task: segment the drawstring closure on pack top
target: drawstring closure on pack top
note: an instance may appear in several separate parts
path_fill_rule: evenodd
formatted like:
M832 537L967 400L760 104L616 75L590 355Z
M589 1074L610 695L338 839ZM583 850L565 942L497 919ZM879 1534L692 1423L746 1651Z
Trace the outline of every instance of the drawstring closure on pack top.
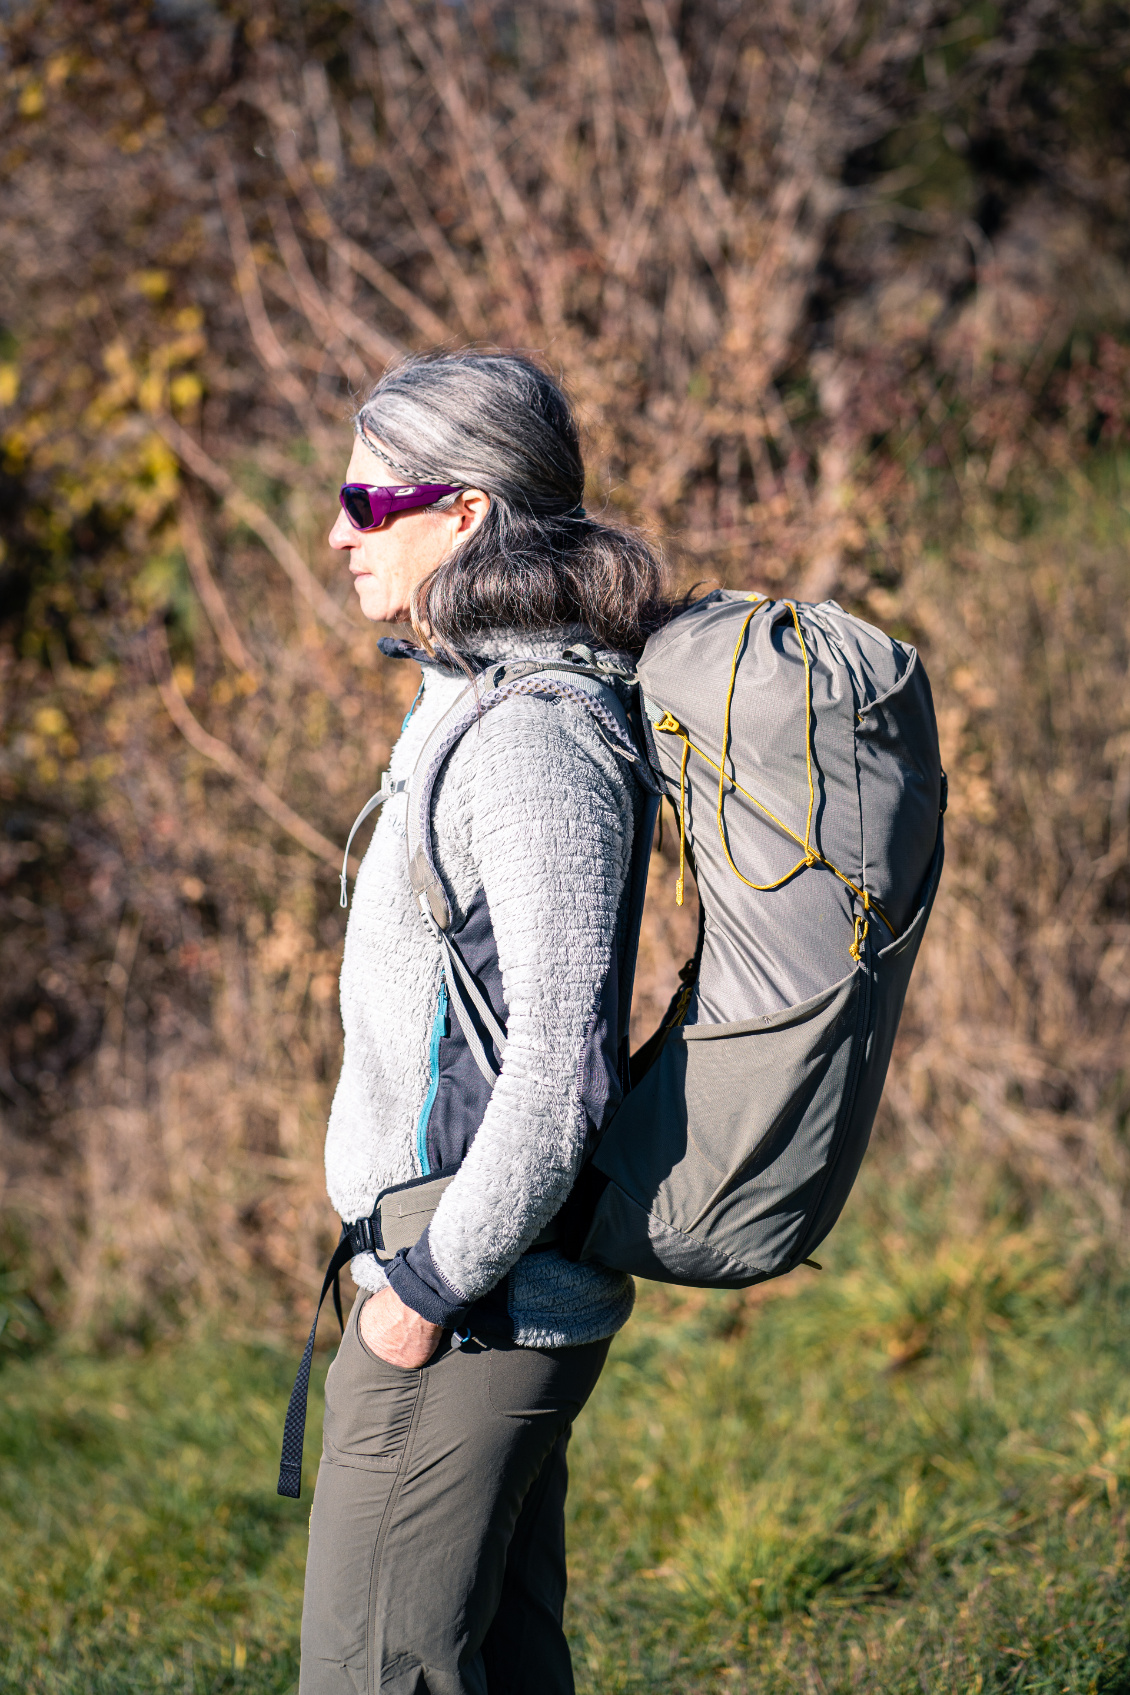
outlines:
M812 683L811 666L795 603L787 603L800 646L805 672L805 744L808 803L803 837L724 771L729 746L732 707L740 655L751 620L770 602L762 595L749 595L755 603L743 621L734 650L725 704L720 763L715 761L691 740L686 730L668 710L654 725L655 731L679 736L683 744L680 766L679 830L680 834L679 871L676 886L676 905L683 905L686 844L687 764L692 751L718 774L716 818L719 835L728 865L741 882L756 892L772 892L790 881L799 871L819 865L828 868L861 901L865 914L855 916L849 954L858 964L869 929L868 913L876 912L894 938L895 928L866 890L857 885L813 845L811 837L815 798L812 752ZM756 884L739 870L731 854L724 819L724 803L727 782L802 849L802 857L783 875L769 884Z

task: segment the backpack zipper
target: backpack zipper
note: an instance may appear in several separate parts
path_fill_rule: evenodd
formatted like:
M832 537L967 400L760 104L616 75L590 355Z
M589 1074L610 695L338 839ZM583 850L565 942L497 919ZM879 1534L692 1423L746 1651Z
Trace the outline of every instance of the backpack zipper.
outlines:
M447 1034L448 995L446 981L441 979L436 1012L432 1028L429 1053L429 1086L419 1117L416 1135L417 1152L421 1176L429 1176L431 1171L426 1142L428 1124L439 1086L439 1043Z

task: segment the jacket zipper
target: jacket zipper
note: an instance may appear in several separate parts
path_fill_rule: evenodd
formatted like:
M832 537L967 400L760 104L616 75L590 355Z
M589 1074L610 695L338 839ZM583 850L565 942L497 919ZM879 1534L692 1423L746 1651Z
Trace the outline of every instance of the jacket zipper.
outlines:
M439 1082L439 1043L447 1034L447 1021L448 999L446 981L441 980L436 1011L431 1034L429 1056L430 1077L428 1090L419 1116L416 1135L417 1152L421 1176L430 1175L431 1169L427 1151L427 1128L438 1090Z

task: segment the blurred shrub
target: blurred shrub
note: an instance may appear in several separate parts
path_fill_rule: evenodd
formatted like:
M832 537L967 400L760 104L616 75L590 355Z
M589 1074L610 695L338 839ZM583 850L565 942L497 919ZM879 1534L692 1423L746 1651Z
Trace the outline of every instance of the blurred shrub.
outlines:
M1097 0L1054 15L1036 0L986 7L917 0L851 11L838 4L582 0L549 9L484 4L125 7L64 1L11 8L3 19L0 558L2 1018L4 1204L23 1222L72 1322L105 1334L144 1334L196 1305L238 1295L281 1317L337 1230L321 1186L319 1138L338 1059L333 848L374 783L414 685L376 651L321 543L349 442L348 409L371 375L408 348L472 341L531 349L565 375L589 435L592 502L665 534L677 575L842 599L924 646L938 695L952 789L950 868L884 1111L929 1164L957 1146L1010 1167L1021 1208L1049 1181L1072 1192L1088 1231L1120 1239L1125 1188L1128 747L1125 528L1120 488L1095 493L1126 453L1129 183L1123 11ZM656 882L638 1019L652 1017L690 940Z
M24 1269L0 1271L0 1357L6 1354L23 1354L29 1351L45 1336L45 1326L40 1308L27 1292L27 1274Z

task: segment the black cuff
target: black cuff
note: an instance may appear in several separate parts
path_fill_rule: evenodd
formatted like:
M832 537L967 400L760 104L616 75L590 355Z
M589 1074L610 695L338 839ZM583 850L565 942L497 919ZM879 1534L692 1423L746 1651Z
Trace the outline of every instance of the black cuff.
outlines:
M426 1320L445 1328L453 1328L469 1309L471 1303L444 1279L432 1260L428 1243L428 1231L409 1250L402 1249L384 1267L390 1285L401 1300Z

